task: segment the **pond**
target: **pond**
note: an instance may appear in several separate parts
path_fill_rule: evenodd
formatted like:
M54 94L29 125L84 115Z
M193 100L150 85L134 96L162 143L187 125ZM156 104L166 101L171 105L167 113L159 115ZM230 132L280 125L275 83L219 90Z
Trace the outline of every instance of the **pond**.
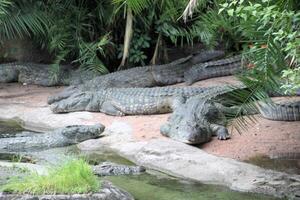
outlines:
M228 200L238 200L242 199L245 200L262 199L270 200L275 198L258 194L242 193L233 191L223 186L209 185L173 177L156 171L148 170L148 173L139 175L125 176L119 176L101 177L101 179L105 179L122 188L130 193L138 200L151 200L155 199L160 200L209 200L213 199ZM113 152L107 150L91 152L86 152L80 151L75 147L64 148L54 149L33 153L34 157L42 160L42 158L50 162L57 163L60 158L64 160L64 157L69 155L76 156L82 156L86 157L90 164L97 164L106 161L129 165L133 165L133 163L116 154ZM13 136L23 130L22 128L15 123L9 122L0 122L0 137L4 137ZM12 173L6 168L1 167L0 174L3 177L7 176L4 180L0 178L0 185L5 183L8 178L7 174Z

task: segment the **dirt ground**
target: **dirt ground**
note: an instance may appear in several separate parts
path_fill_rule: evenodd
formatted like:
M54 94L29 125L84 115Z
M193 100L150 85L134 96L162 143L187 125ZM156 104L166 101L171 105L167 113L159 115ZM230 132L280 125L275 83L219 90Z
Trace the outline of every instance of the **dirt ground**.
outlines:
M209 142L200 146L199 147L209 153L220 156L232 158L240 160L245 160L257 155L261 155L274 156L282 154L283 155L293 153L300 154L300 122L292 122L272 121L261 118L257 115L257 122L250 125L247 131L244 131L241 135L235 130L231 131L231 139L224 141L220 141L214 138ZM0 106L7 103L22 104L29 108L42 107L48 106L46 102L48 96L61 91L64 87L43 87L32 85L23 85L15 83L10 84L0 84ZM107 126L116 121L120 121L128 123L132 127L134 136L137 140L145 140L163 137L159 132L159 128L168 118L169 114L159 115L137 116L114 117L99 113L93 113L93 119L87 123L99 122ZM236 83L237 81L233 77L229 76L227 77L215 78L198 82L192 86L202 86L223 85L227 83ZM179 84L176 86L184 86L184 84Z

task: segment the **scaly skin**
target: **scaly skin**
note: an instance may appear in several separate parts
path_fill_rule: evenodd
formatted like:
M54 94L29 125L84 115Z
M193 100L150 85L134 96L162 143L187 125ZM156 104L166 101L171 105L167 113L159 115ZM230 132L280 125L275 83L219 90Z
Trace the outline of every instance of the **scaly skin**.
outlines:
M184 75L184 79L188 86L189 85L190 85L197 81L215 77L218 77L232 75L242 69L241 57L240 55L232 57L215 61L208 62L195 65L192 66L189 70L185 71Z
M16 63L8 63L0 64L0 83L18 82L27 84L31 84L45 86L67 85L72 84L81 84L84 80L89 80L94 77L95 77L95 73L88 71L84 71L79 69L77 70L71 70L70 66L66 66L62 65L60 66L58 74L56 74L56 78L54 80L50 70L51 66L48 64L24 63L20 63L14 62Z
M223 106L219 104L214 101L218 96L225 94L233 90L233 88L226 86L220 87L212 88L206 93L199 94L189 98L185 103L177 107L168 120L167 123L161 126L161 133L166 136L179 141L190 144L198 144L206 142L210 140L213 135L217 135L218 139L224 140L229 138L228 129L225 127L226 123L226 118L223 112L234 112L231 110L236 108L228 108ZM239 88L243 88L243 86L238 86Z
M257 104L260 112L263 117L267 119L279 121L300 121L300 98L296 99L291 99L293 98L286 97L285 99L279 102L275 102L271 100L271 102L260 102Z
M140 166L130 166L117 164L109 162L105 162L98 165L92 167L94 174L98 175L99 176L105 176L124 175L135 175L140 174L146 171L146 170L144 167Z
M48 104L52 104L56 101L59 101L68 97L75 93L83 91L96 91L100 89L107 88L115 88L148 87L163 86L183 82L184 72L189 69L192 65L196 64L224 56L224 51L203 51L198 54L184 58L179 59L173 62L167 64L150 66L141 67L137 67L126 70L124 70L97 77L81 85L75 86L71 86L63 91L59 93L48 98Z
M90 139L94 139L100 136L100 135L104 130L104 126L100 124L99 125L83 126L85 125L80 126L80 125L69 126L49 132L42 134L34 134L32 135L9 138L0 138L0 151L3 152L32 151L43 149L47 149L57 147L61 147L76 144L84 141Z
M206 88L180 87L156 87L152 88L116 88L100 89L95 92L91 91L76 93L62 100L55 102L49 106L54 113L60 113L78 111L87 111L102 112L111 115L121 116L123 115L154 114L167 113L172 111L178 105L185 101L186 98L198 94L204 93L210 90Z

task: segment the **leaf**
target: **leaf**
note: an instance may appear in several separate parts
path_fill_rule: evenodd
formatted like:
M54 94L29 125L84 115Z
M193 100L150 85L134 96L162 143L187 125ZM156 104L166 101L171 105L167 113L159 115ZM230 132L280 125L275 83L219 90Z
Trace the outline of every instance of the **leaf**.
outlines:
M234 13L234 9L230 9L228 10L227 11L227 12L229 16L233 16Z

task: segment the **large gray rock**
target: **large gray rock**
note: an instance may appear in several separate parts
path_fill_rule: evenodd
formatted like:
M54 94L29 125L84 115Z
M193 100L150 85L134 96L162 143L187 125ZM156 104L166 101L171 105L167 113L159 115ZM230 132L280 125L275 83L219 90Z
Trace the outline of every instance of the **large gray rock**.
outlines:
M300 175L290 174L268 170L249 164L237 161L232 159L214 156L205 152L198 148L183 143L168 139L154 139L149 141L131 142L133 141L125 142L124 140L121 142L116 142L116 135L112 138L106 137L99 139L99 143L108 145L109 148L117 152L132 161L140 165L146 166L148 168L157 170L179 177L187 178L193 180L211 184L223 185L238 191L247 192L262 193L279 197L284 198L284 197L292 199L299 195L300 187ZM82 143L79 146L86 146L91 142L87 141L86 144Z

